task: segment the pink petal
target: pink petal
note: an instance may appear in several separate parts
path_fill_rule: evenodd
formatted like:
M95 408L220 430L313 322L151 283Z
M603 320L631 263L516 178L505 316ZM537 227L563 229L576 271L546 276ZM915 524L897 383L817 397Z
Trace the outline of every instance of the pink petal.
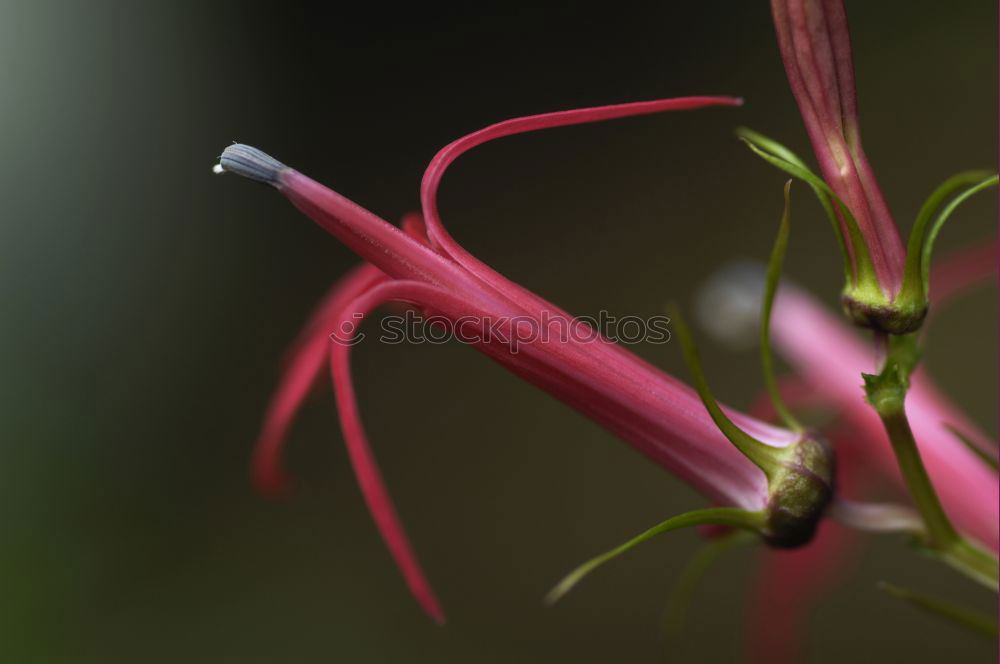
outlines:
M810 611L824 593L834 587L856 561L861 539L858 533L826 518L821 524L813 541L801 548L793 550L767 549L761 553L751 595L748 629L750 660L762 664L792 664L805 661L804 645ZM831 436L838 451L838 491L843 495L854 495L859 488L871 482L872 477L862 477L864 471L858 451L845 444L845 435Z
M780 49L791 88L797 102L825 180L851 210L865 239L880 284L889 296L895 296L902 282L905 251L899 233L862 147L858 126L856 97L849 31L842 3L838 0L772 0L772 10Z
M430 247L430 242L428 237L425 223L421 214L414 212L410 212L403 216L401 223L401 227L404 233L421 243Z
M930 273L930 298L933 306L931 312L935 311L952 299L966 290L979 284L997 279L997 239L995 237L980 245L957 251L934 263Z
M252 475L259 490L271 494L280 493L288 484L281 468L281 453L291 423L325 363L329 347L329 334L343 307L373 285L385 279L384 273L366 263L356 268L339 280L328 292L312 315L305 329L290 349L287 367L269 405L252 459Z
M437 204L437 193L441 178L452 162L467 151L486 142L507 136L549 128L595 122L672 110L689 110L715 105L738 106L743 100L726 97L709 97L703 96L647 101L570 110L515 118L494 124L458 139L441 149L426 168L421 185L421 200L429 237L457 262L529 311L536 311L541 307L553 312L553 307L535 294L497 273L463 249L446 231L440 219Z
M448 257L440 254L437 250L334 191L290 168L286 168L278 174L277 188L302 212L349 248L393 278L425 282L452 292L463 293L467 299L495 312L513 316L524 313L503 296L484 288L482 282Z
M330 364L338 411L346 447L357 479L368 508L385 543L402 574L411 592L426 613L441 625L445 622L443 611L423 572L397 514L369 445L360 417L350 371L350 345L331 341ZM366 315L381 303L404 295L409 284L405 282L388 282L370 289L341 311L336 329L345 329L345 325L357 326L360 321L356 314Z
M493 320L503 323L493 331L501 337L473 345L497 362L557 397L628 441L637 449L675 473L721 504L737 505L749 509L762 509L767 499L766 476L733 447L717 429L693 389L643 363L625 361L633 355L600 338L587 343L572 340L560 341L555 330L547 341L537 334L513 343L518 320L504 320L459 296L426 284L406 282L392 291L392 298L404 300L443 314L452 321L465 320L469 331L479 332ZM727 409L732 419L751 435L779 447L792 443L797 435Z
M874 354L869 344L862 343L851 329L803 292L787 284L777 296L771 328L774 345L813 388L839 406L840 411L862 439L869 441L870 458L901 485L901 479L891 447L878 417L864 399L860 374L874 371ZM953 426L986 450L993 447L988 436L937 390L923 369L913 374L906 402L906 410L925 465L946 510L958 527L978 539L992 550L997 552L1000 526L1000 488L995 474L947 429Z

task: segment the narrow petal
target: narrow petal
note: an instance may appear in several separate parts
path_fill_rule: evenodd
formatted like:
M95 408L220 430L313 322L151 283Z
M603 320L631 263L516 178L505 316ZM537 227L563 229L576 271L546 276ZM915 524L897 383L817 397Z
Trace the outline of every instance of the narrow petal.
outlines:
M263 492L271 494L279 493L288 485L281 467L281 455L290 425L325 364L329 350L329 336L344 307L365 291L386 278L383 272L366 263L356 268L339 280L328 292L311 316L303 332L290 349L286 369L269 405L256 443L252 461L252 473L255 485Z
M426 226L421 213L411 212L403 216L401 223L401 227L404 233L421 243L426 245L431 246L427 233Z
M405 232L345 197L304 175L286 167L277 176L277 188L303 213L360 256L396 279L418 281L440 287L450 292L463 293L466 299L480 306L507 315L514 316L524 313L502 295L484 287L482 282L448 257L439 253L435 247L415 238L411 232Z
M594 107L526 116L503 121L457 139L439 151L427 167L421 185L421 199L429 237L457 262L486 282L529 310L544 306L552 313L552 306L528 290L507 279L468 253L448 234L440 218L437 205L437 193L441 179L452 162L470 149L499 138L548 128L589 123L673 110L688 110L717 105L738 107L743 100L727 97L700 96L658 100Z
M330 365L341 426L349 457L366 503L380 533L412 593L425 612L438 623L445 623L445 618L439 603L424 574L401 523L369 445L360 416L350 370L350 345L333 341L330 351ZM385 301L393 299L406 290L407 282L390 282L379 285L362 295L343 311L337 323L338 330L347 325L356 326L360 321L358 315L363 316Z

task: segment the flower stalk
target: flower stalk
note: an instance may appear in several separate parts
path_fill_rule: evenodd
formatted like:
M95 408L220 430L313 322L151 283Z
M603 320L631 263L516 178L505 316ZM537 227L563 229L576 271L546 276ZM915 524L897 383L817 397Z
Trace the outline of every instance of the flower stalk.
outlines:
M906 395L909 389L909 378L920 358L915 335L890 337L883 369L878 375L863 374L867 401L877 412L882 422L909 492L925 526L923 543L946 562L968 576L995 590L998 586L997 558L962 537L946 513L924 465L905 410Z

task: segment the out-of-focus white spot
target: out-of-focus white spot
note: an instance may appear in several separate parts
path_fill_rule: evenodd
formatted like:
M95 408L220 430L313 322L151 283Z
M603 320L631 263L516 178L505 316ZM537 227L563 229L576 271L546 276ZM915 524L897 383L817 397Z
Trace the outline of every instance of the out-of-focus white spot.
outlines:
M728 265L717 272L699 289L695 304L695 314L700 325L717 340L735 348L748 348L757 344L759 335L760 311L765 287L766 269L762 264L751 261L741 261Z

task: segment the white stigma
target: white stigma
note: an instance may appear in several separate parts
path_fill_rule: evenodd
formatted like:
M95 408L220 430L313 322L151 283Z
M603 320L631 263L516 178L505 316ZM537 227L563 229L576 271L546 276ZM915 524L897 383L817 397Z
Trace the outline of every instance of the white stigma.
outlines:
M288 168L269 155L254 147L242 144L233 144L225 149L219 159L219 163L212 168L214 173L230 172L253 180L274 186L278 186L279 174Z

